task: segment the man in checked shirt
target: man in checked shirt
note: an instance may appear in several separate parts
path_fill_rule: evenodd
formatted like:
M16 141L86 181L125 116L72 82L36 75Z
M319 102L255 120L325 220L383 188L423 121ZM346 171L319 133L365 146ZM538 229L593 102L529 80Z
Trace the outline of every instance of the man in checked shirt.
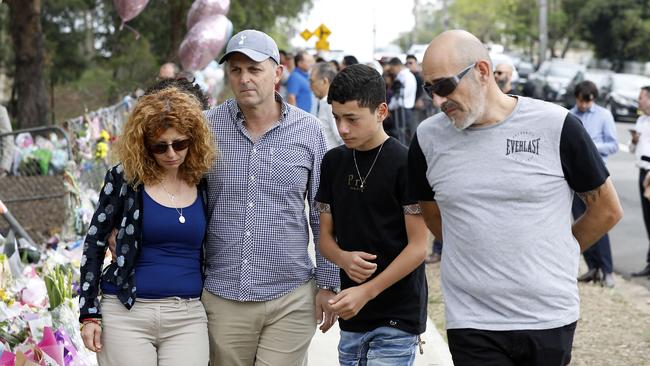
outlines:
M211 363L217 365L301 365L305 362L308 347L318 322L322 331L329 329L335 321L335 315L329 312L327 303L339 288L338 268L322 257L316 245L316 268L308 255L308 223L318 241L319 217L313 205L318 186L321 160L327 148L319 122L315 117L287 103L273 90L283 74L277 45L267 34L253 30L245 30L232 37L220 62L225 64L234 98L206 112L206 116L219 144L221 156L208 176L208 196L209 218L205 248L206 276L202 298L209 321L210 351ZM305 214L305 198L309 204L309 220Z

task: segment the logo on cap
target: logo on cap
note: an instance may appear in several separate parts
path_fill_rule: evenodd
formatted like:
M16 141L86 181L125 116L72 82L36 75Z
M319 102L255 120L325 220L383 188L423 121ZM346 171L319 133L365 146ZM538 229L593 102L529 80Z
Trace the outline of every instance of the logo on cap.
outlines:
M238 43L239 45L243 45L245 40L248 37L245 35L241 35L240 37L240 41Z

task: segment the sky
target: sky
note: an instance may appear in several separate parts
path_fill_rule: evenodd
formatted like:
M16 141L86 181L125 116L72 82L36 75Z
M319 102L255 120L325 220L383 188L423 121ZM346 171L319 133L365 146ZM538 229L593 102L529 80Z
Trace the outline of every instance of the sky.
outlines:
M309 12L301 17L298 28L299 32L306 28L312 31L322 23L326 25L332 32L328 39L331 50L338 49L354 55L361 61L368 61L372 59L373 53L373 23L376 24L376 44L377 48L383 47L395 40L401 32L409 31L414 27L413 6L413 0L314 0L313 6ZM291 44L297 48L314 47L316 41L315 37L305 42L299 35L291 40Z

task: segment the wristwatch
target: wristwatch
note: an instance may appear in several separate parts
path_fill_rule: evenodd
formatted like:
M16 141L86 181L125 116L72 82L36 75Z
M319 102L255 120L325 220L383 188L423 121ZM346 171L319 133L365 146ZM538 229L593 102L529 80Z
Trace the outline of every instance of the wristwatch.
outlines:
M321 290L326 290L334 292L336 294L338 294L340 292L340 288L331 286L319 285L317 283L316 287Z

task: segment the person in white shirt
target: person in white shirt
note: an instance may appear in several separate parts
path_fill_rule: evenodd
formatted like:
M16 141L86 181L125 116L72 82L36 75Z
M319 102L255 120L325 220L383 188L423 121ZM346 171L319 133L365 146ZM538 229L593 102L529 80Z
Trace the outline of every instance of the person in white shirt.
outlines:
M632 135L632 139L630 145L630 152L634 153L636 157L636 166L640 169L639 180L640 197L642 206L643 217L647 234L650 241L650 200L644 196L644 189L643 182L650 168L650 86L644 86L641 90L638 99L638 108L643 114L638 118L634 129L630 131ZM632 276L650 276L650 248L646 257L646 267L638 272L632 273Z
M341 145L343 142L339 134L333 117L331 105L327 101L327 97L330 84L338 72L331 63L325 62L318 62L312 69L309 79L311 89L314 95L318 100L314 105L312 109L312 114L316 116L321 123L322 129L326 139L328 150Z
M397 127L399 140L408 146L418 124L413 120L413 109L415 104L417 87L417 82L415 77L408 68L406 68L400 59L395 57L388 62L390 73L394 76L393 89L393 94L389 104L389 109Z

